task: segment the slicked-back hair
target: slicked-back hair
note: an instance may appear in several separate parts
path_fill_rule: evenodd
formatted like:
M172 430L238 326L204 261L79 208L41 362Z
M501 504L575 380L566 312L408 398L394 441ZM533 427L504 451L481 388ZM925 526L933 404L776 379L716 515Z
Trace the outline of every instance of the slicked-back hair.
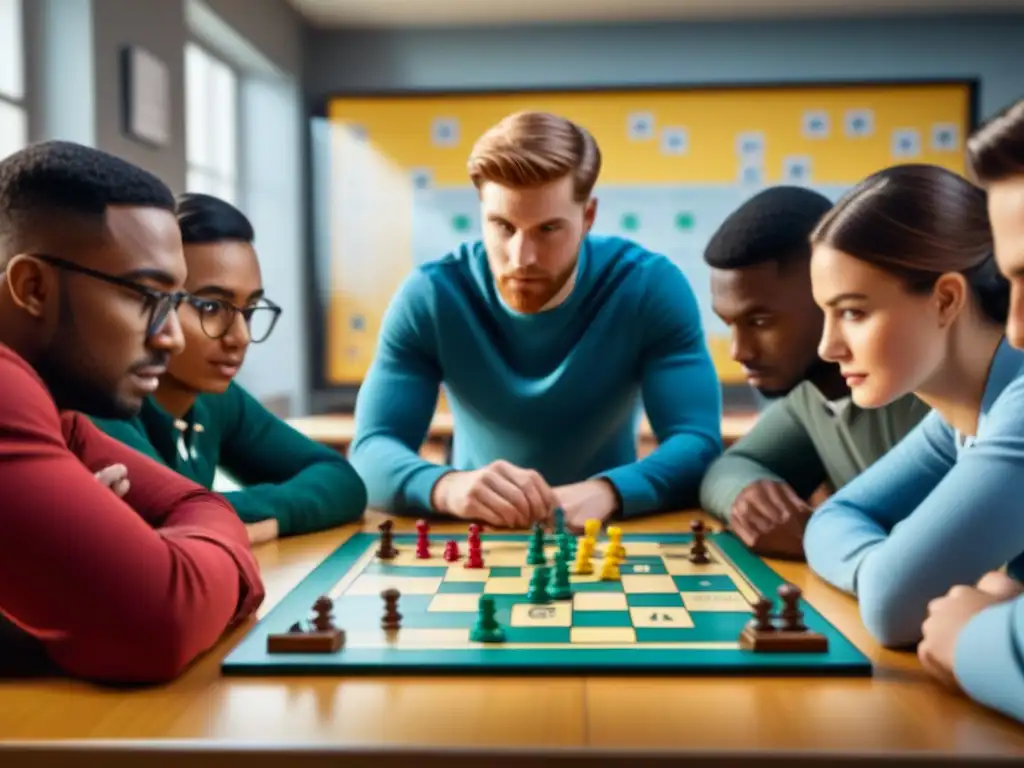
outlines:
M704 254L705 263L713 268L725 270L742 269L774 262L783 267L801 260L808 260L811 252L810 235L819 221L832 207L831 201L822 194L806 188L793 186L777 186L766 189L751 197L730 214L710 238Z
M221 198L202 193L187 193L177 198L177 217L184 244L204 244L228 241L239 241L251 244L254 239L254 231L250 221L239 209Z
M119 205L159 208L171 212L175 210L174 196L168 186L153 174L112 154L71 142L49 141L34 144L0 160L0 268L4 268L9 259L21 251L42 232L64 228L73 225L103 227L107 207Z
M967 159L971 174L978 183L984 186L1018 176L1024 176L1024 99L1020 99L992 117L971 136L967 144Z

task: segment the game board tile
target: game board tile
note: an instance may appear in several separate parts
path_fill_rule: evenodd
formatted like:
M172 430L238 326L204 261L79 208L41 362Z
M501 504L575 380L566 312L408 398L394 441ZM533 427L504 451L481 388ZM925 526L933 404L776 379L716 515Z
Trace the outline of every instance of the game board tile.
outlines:
M454 564L453 567L449 567L443 581L447 583L486 582L489 577L490 569L486 567L481 569L476 569L466 568L461 564Z
M445 580L438 586L438 594L473 594L478 595L484 592L485 581L468 581L462 582Z
M628 607L684 607L680 593L671 593L633 594L625 595Z
M479 610L479 606L480 598L479 594L438 594L433 597L428 608L428 612L467 612L474 613Z
M618 626L588 626L586 627L573 627L571 633L571 642L575 644L622 643L629 644L635 642L635 632L632 627Z
M524 577L512 578L488 579L486 583L484 591L487 594L507 594L524 595L528 592L529 586L529 579Z
M582 611L573 614L572 622L574 627L633 627L628 610L622 611Z
M385 561L378 561L369 564L363 571L363 575L398 577L429 578L441 578L445 577L449 569L446 564L441 566L435 565L393 565Z
M498 567L490 567L490 578L517 578L523 576L523 567L498 566Z
M519 628L534 627L570 627L573 622L573 612L572 607L569 603L559 602L546 605L535 605L524 603L513 605L511 612L511 626Z
M622 593L623 588L621 581L596 581L578 580L572 576L571 581L574 593L591 592L609 592Z
M670 576L666 575L621 575L623 590L627 593L677 593L678 589Z
M680 592L683 603L688 610L695 612L726 612L730 613L743 612L752 612L751 606L739 591L720 592L706 591L698 592Z
M654 557L660 555L661 545L656 542L644 541L630 541L627 537L623 537L622 542L627 554L627 561L637 557ZM598 542L597 551L602 553L607 545L607 540L602 540Z
M380 575L367 575L361 574L344 593L348 595L378 595L385 589L394 588L399 590L403 595L428 594L435 594L441 581L440 577L430 578L422 578Z
M528 627L505 626L504 630L506 643L500 647L506 648L509 643L521 644L525 647L542 643L552 643L567 644L571 642L571 629L567 627L553 627L549 626L539 627L534 626Z
M695 626L693 621L686 609L682 607L632 607L629 612L632 624L636 628L668 628L691 629Z
M383 612L383 602L379 595L358 595L346 594L335 600L333 612L336 625L344 631L361 630L379 628ZM415 616L428 615L428 609L434 595L403 595L398 609L403 613L403 624L416 620ZM279 631L286 631L288 627L284 627Z
M713 561L707 564L698 564L692 563L684 557L672 558L667 558L664 560L667 572L673 575L727 575L732 572L732 568L724 563Z
M627 596L621 593L603 592L582 592L574 595L573 602L573 611L627 611Z
M511 548L506 547L489 551L485 549L483 557L486 566L491 568L496 567L521 567L526 565L527 546L524 544Z
M693 629L671 628L636 628L636 643L649 644L661 643L684 644L688 648L694 650L733 650L738 648L738 642L731 640L723 640L719 641L709 640L702 641L696 638Z
M663 561L660 557L636 557L628 556L627 561L620 566L620 572L623 574L633 574L664 575L668 572Z
M391 566L407 567L447 567L448 563L443 558L443 543L430 545L430 558L422 559L417 556L415 544L398 545L398 554L386 563Z
M688 631L692 634L688 639L697 640L730 641L738 642L739 636L751 617L751 613L697 612L691 612L690 616L694 623L694 629Z
M674 576L673 580L679 592L689 592L712 591L716 592L737 591L737 586L731 575L723 575L710 574L706 575L692 575Z
M470 627L464 628L404 628L397 632L393 640L386 644L399 649L406 649L440 647L465 647L469 645L469 635ZM381 637L385 634L382 630Z

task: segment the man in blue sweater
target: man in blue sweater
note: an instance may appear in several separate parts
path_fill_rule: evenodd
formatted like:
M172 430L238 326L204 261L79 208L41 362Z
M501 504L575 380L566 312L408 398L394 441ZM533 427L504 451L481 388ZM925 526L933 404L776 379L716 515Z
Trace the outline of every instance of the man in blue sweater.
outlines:
M436 513L502 527L526 527L562 508L567 526L579 531L587 519L606 520L695 505L702 475L721 450L721 390L706 344L694 292L681 271L667 259L626 240L590 234L598 206L592 195L602 161L594 138L580 126L548 113L517 113L506 118L480 137L469 159L470 176L479 193L484 234L482 242L471 243L415 270L395 295L384 317L375 358L360 391L356 408L356 435L348 457L367 483L371 506L395 513ZM455 421L452 466L438 466L418 456L443 384ZM637 461L636 440L641 401L660 445L651 455Z

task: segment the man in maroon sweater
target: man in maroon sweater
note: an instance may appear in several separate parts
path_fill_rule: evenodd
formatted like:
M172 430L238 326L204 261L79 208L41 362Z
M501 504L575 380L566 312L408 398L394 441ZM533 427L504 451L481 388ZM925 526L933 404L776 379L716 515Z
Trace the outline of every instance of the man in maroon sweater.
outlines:
M65 673L95 681L153 683L173 679L220 638L227 628L255 611L265 595L243 523L223 499L103 434L75 410L115 417L132 416L155 386L168 360L184 343L176 314L186 266L171 191L155 177L117 158L79 145L54 142L35 145L0 162L0 455L0 625L0 657L28 660L29 647Z

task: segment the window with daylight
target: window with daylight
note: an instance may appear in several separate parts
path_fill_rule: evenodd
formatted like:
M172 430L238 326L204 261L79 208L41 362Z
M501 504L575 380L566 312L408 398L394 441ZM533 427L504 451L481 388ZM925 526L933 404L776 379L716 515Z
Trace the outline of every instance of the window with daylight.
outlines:
M27 115L24 100L24 57L22 9L22 0L0 0L0 158L4 158L25 146L28 141Z
M186 119L187 191L211 194L237 205L238 193L238 76L230 66L196 44L188 43L185 50L186 80Z

